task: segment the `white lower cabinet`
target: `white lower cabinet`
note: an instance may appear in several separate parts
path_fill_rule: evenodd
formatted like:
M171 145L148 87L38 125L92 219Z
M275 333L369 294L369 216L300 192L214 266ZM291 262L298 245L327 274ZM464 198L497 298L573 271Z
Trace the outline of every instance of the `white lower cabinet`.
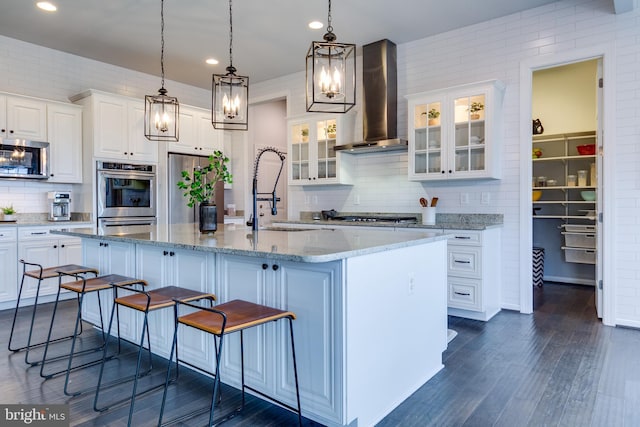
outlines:
M448 271L448 314L451 315L479 320L487 321L500 311L500 295L501 281L500 256L500 228L490 228L483 230L445 230L445 233L454 235L448 240Z
M0 276L0 303L10 301L14 301L17 297L17 266L15 261L17 258L17 232L16 228L0 227L0 270L2 273Z
M212 253L150 245L137 245L136 252L136 277L146 280L150 290L168 286L175 286L204 292L213 293L215 265L215 257ZM180 358L203 369L211 371L215 357L213 338L192 329L182 328L179 334L179 348ZM158 310L149 314L149 322L152 352L168 358L174 333L173 308ZM141 314L136 314L141 328L143 318Z
M68 264L82 264L82 242L80 238L59 236L50 234L50 227L20 227L18 235L18 258L30 263L40 264L44 268ZM39 296L54 295L58 291L58 279L48 279L42 281ZM37 280L32 278L25 278L24 285L21 298L34 298L37 288ZM21 275L23 265L18 263L18 267ZM28 271L36 268L27 267ZM65 282L72 279L64 279Z
M135 244L127 243L89 239L85 239L83 247L83 266L97 268L100 275L117 274L129 277L135 277ZM96 291L85 295L82 310L83 319L100 327L101 321L97 295ZM137 342L139 335L135 317L130 310L120 310L120 329L121 337ZM109 325L109 318L113 304L113 293L109 291L101 291L101 307L105 330ZM113 328L114 332L116 328L115 322Z
M220 302L241 299L282 309L293 311L297 317L293 322L302 406L302 410L323 418L329 423L341 423L342 409L342 362L339 357L342 339L342 327L332 320L341 309L341 262L316 263L299 263L219 254L216 293ZM295 389L288 324L281 321L246 330L244 334L246 382L259 390L295 405ZM223 382L236 386L240 385L240 359L239 334L232 334L225 339L221 378Z

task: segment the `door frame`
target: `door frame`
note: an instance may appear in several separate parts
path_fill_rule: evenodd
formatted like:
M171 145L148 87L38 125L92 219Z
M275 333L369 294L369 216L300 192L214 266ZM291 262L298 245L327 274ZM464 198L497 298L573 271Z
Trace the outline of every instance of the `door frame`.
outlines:
M534 71L600 58L602 59L604 85L603 94L602 129L599 129L603 154L601 176L603 193L601 198L603 218L601 225L603 260L602 270L603 290L602 320L605 325L615 326L615 304L616 286L614 274L615 270L615 189L614 182L615 136L615 49L612 42L583 49L578 49L530 58L520 63L520 107L519 116L521 120L519 132L520 148L520 237L520 313L529 314L533 312L533 293L531 249L533 245L531 212L532 212L531 188L532 165L530 152L532 135L531 119L532 115L532 79Z

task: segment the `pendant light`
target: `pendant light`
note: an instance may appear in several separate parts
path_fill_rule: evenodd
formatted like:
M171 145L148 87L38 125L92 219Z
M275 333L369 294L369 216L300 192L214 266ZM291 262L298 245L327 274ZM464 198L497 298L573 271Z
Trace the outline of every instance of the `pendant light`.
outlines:
M179 140L178 127L179 129L179 104L177 98L167 96L167 91L164 87L164 0L161 0L161 87L158 91L158 95L145 95L145 137L152 141L170 141L174 142Z
M306 55L306 108L308 112L324 112L345 113L351 109L355 104L356 89L355 84L356 65L355 58L355 44L341 43L336 42L336 36L333 32L331 17L331 0L328 0L328 19L327 32L323 37L324 41L313 41Z
M213 74L212 103L212 123L214 128L228 130L248 130L248 96L249 78L244 76L237 76L235 67L233 66L232 59L233 28L232 25L232 0L229 0L229 20L230 24L229 43L229 66L226 68L227 74Z

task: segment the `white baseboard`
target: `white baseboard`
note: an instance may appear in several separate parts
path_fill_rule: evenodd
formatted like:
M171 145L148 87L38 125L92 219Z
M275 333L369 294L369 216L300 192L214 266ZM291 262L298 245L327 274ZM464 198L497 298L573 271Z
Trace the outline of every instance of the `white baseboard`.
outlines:
M565 283L583 285L591 286L595 286L595 280L587 279L583 279L571 277L551 276L544 275L543 280L545 281Z

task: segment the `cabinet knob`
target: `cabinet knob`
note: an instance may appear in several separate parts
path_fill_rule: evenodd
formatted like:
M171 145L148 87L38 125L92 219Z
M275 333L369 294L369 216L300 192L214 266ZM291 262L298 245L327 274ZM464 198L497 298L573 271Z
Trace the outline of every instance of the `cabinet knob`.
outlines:
M445 171L443 170L440 172L443 174L445 174Z
M447 171L450 173L452 173L452 170Z
M262 264L262 269L265 270L268 268L268 265L265 263Z
M57 248L57 245L54 245L53 247L54 249Z
M164 250L163 252L163 256L164 256L168 255L168 251Z
M275 264L272 266L273 271L277 271L279 268L279 266Z
M175 254L175 252L171 251L169 252L169 256L174 256Z
M52 173L51 172L50 177L53 177L55 175Z
M104 245L101 241L99 244L100 248L101 247Z
M126 152L124 152L124 155L128 155L128 153Z
M66 246L63 244L59 247L63 248Z
M12 134L15 132L12 130L10 130L9 133Z
M108 247L109 245L109 244L105 242L104 245L104 247Z
M6 129L1 129L1 131L2 133L6 132Z

